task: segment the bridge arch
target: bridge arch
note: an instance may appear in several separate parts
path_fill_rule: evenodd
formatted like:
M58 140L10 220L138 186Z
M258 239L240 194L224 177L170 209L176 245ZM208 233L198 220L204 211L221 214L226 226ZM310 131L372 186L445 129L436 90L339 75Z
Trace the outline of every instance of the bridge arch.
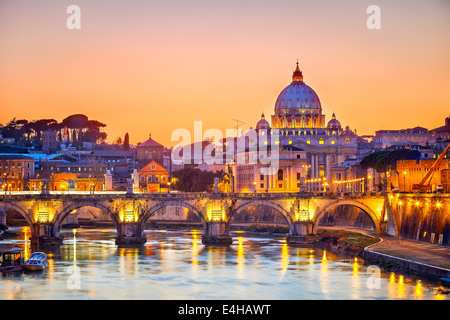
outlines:
M0 208L1 211L2 207L5 212L5 215L8 209L12 209L17 211L19 213L24 217L27 223L30 228L31 232L31 236L34 236L35 231L33 227L33 223L32 219L23 208L13 203L7 202L6 201Z
M313 233L316 234L320 220L324 216L326 212L330 211L340 206L345 205L355 206L365 212L371 219L376 229L377 234L380 234L381 230L380 229L380 221L376 213L369 207L363 203L353 200L338 200L329 204L323 208L316 214L314 218L313 229Z
M287 211L279 204L272 201L256 200L252 200L241 203L239 203L236 207L232 212L228 219L228 224L231 225L232 219L244 210L250 207L258 205L272 208L273 209L280 213L285 219L290 229L293 225L294 224L291 217Z
M192 204L188 202L184 201L178 201L172 200L174 201L162 201L150 207L140 220L140 223L144 225L156 212L166 207L174 206L187 208L187 209L192 211L201 221L204 226L206 223L205 219L201 212Z
M55 235L59 235L62 223L67 216L74 210L84 207L93 207L101 210L109 216L110 216L117 230L119 225L118 217L110 210L109 206L96 202L84 201L82 202L77 202L71 203L66 207L58 214L56 219L54 223L54 231Z

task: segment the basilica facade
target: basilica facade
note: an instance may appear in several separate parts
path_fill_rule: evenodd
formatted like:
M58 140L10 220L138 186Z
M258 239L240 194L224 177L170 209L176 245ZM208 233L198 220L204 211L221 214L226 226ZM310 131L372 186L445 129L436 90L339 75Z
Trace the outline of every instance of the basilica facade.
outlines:
M274 115L272 115L272 129L279 129L280 133L280 145L292 145L298 148L305 150L308 164L310 165L309 179L314 179L326 177L329 182L340 177L333 176L333 167L339 167L345 160L356 159L358 155L358 135L348 127L342 128L341 124L337 119L334 113L328 123L326 123L319 97L313 89L304 82L302 73L297 62L297 65L292 77L292 82L282 90L277 99L275 104Z
M278 141L280 152L280 168L273 176L263 177L260 173L260 165L256 164L252 166L236 164L234 168L235 180L235 192L249 190L271 192L297 192L302 190L323 191L331 190L333 181L345 179L348 163L355 162L361 157L359 145L360 139L356 133L347 126L343 128L334 113L328 123L322 111L322 107L319 97L313 89L304 82L303 73L297 64L292 76L292 82L281 91L275 103L274 113L270 119L270 124L263 113L256 126L256 132L263 129L272 132L277 129L279 134Z

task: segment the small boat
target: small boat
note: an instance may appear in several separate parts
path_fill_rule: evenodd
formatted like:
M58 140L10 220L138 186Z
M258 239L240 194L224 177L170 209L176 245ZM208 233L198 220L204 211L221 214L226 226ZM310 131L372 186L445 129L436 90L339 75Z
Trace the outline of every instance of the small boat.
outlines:
M46 268L48 264L48 261L44 252L34 252L30 257L25 263L24 266L27 270L36 271L42 270Z
M1 253L0 256L1 261L0 262L0 272L6 273L9 272L18 272L23 270L24 260L22 256L23 249L21 249L17 247L16 247Z

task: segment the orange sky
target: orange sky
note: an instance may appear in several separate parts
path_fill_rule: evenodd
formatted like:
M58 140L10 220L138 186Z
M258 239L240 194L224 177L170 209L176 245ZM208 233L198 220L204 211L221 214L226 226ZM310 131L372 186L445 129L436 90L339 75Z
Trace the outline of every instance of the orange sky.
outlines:
M170 141L172 132L179 127L193 131L193 121L203 121L203 129L217 128L223 131L235 127L235 118L245 122L242 128L254 127L263 111L268 118L272 114L277 96L290 81L298 57L305 81L319 96L327 122L334 110L342 125L348 125L360 134L373 134L377 130L423 126L429 129L444 125L444 118L450 114L450 2L443 0L426 1L416 0L393 1L207 0L123 1L51 0L0 0L0 123L5 124L14 117L28 119L53 118L59 121L71 114L81 113L107 124L106 131L110 141L129 132L131 143L146 141L150 132L155 140L167 146L178 144ZM66 7L76 3L81 9L81 30L68 30L66 26ZM381 30L369 30L366 26L366 7L376 3L381 9Z

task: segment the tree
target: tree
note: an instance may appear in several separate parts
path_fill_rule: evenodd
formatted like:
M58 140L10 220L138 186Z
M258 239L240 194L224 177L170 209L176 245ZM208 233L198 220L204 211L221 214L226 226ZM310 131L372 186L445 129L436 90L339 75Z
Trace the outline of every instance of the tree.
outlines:
M185 192L212 192L214 189L214 178L219 176L219 188L222 192L226 190L225 185L228 181L228 177L224 171L219 171L213 172L205 171L195 168L187 167L173 172L174 181L175 181L171 188Z
M374 152L365 157L361 162L361 166L363 169L372 168L380 172L386 172L390 170L396 170L396 165L397 161L404 160L416 160L420 158L420 152L416 150L411 150L403 148L403 149L392 150L392 151L385 150Z
M129 150L129 135L130 134L126 133L124 138L123 145L123 149L125 150Z
M122 139L121 137L117 137L113 142L113 144L118 146L121 145L122 145Z

